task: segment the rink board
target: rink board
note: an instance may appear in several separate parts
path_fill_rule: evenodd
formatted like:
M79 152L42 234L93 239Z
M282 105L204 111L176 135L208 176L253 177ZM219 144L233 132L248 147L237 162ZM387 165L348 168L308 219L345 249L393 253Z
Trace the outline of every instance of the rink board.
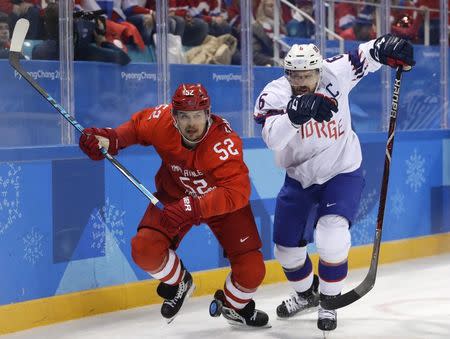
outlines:
M147 200L108 163L88 161L75 146L0 149L0 182L1 186L0 215L0 307L0 334L79 317L160 302L155 292L156 283L137 267L131 259L129 242L147 205ZM380 258L381 263L438 254L450 251L450 217L448 209L450 196L448 156L450 132L429 131L397 133L392 166L383 237L384 243ZM284 172L274 166L272 153L266 149L259 138L244 140L246 162L249 168L252 185L251 203L263 243L262 251L267 264L266 284L284 280L280 267L273 261L272 226L276 195L284 180ZM386 135L380 133L360 134L364 156L363 166L366 183L359 211L352 229L353 245L350 260L350 268L368 266L377 212ZM210 294L222 286L228 270L228 263L209 229L205 225L195 228L185 239L178 252L188 269L195 273L197 286L196 295ZM132 147L117 158L150 189L154 189L153 176L161 163L152 148Z
M157 281L152 280L146 280L140 282L102 288L29 301L4 306L0 307L0 335L26 329L89 316L153 304L161 304L161 299L156 294ZM380 264L389 263L403 260L429 256L450 252L450 234L440 234L432 236L383 243L380 254ZM223 268L213 270L197 272L193 274L194 279L197 287L193 296L213 294L218 288L222 288L224 280L230 269ZM349 263L349 268L353 269L367 266L371 255L372 245L356 246L350 250ZM266 261L267 271L264 284L285 281L285 277L280 265L274 260ZM317 271L317 254L312 254L311 258Z

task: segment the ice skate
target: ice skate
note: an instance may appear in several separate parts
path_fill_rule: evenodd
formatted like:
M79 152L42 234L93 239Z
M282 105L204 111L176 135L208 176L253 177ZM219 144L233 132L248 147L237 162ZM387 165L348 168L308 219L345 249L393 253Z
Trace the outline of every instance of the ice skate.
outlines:
M314 274L313 284L307 291L303 292L297 292L291 293L287 299L283 300L281 304L277 307L276 311L277 315L280 319L285 319L304 314L310 313L315 311L318 309L319 301L319 297L318 288L319 282L318 277Z
M181 308L186 301L194 291L195 287L191 274L187 271L185 271L184 276L182 280L179 284L174 286L166 284L162 282L158 285L157 292L159 296L165 299L161 307L161 313L163 317L167 320L167 323L171 323L178 314Z
M242 326L252 328L270 328L271 326L268 322L269 318L267 314L264 312L255 308L255 303L252 299L242 310L236 310L226 305L224 293L221 289L215 292L214 299L210 305L210 316L217 317L221 315L232 325Z
M319 306L318 314L318 318L317 325L319 329L323 331L324 339L328 336L329 331L334 331L337 327L337 314L336 310L326 310ZM337 296L328 296L321 294L320 295L320 300L335 298Z

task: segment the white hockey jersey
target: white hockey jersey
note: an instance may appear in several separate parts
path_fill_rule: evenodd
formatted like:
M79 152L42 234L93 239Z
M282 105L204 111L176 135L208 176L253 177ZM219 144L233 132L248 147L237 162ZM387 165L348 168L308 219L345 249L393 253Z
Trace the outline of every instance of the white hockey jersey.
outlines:
M382 65L371 57L369 51L373 46L375 39L359 45L359 49L347 54L340 55L324 60L321 78L317 92L336 99L338 103L338 110L329 122L318 123L313 119L302 125L297 129L291 123L286 112L286 107L292 95L292 89L285 75L267 84L257 99L254 112L254 117L257 123L264 123L262 134L263 139L269 148L274 150L276 165L286 169L288 176L300 182L304 189L314 184L321 184L341 173L352 172L360 167L362 159L360 144L357 136L352 129L348 95L352 88L366 75L379 69Z

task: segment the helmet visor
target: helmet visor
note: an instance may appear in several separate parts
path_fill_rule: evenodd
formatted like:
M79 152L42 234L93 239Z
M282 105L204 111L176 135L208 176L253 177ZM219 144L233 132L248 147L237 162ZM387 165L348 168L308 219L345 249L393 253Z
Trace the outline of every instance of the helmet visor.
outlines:
M286 77L294 91L296 95L314 92L316 90L318 83L320 79L320 71L318 69L314 70L297 71L289 70L285 70Z

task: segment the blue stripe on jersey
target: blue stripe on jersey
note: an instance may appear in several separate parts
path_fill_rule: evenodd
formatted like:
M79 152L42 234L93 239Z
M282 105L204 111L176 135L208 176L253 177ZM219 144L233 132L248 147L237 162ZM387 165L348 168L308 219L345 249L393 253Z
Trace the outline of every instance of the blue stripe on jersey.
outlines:
M254 115L254 119L256 123L264 125L265 121L268 117L277 115L281 115L285 113L284 110L268 110L267 112L263 114L259 113L256 115Z
M356 78L354 80L361 78L364 74L365 66L364 68L365 62L365 60L361 60L361 56L359 53L358 49L348 52L349 60L353 68L354 74Z

